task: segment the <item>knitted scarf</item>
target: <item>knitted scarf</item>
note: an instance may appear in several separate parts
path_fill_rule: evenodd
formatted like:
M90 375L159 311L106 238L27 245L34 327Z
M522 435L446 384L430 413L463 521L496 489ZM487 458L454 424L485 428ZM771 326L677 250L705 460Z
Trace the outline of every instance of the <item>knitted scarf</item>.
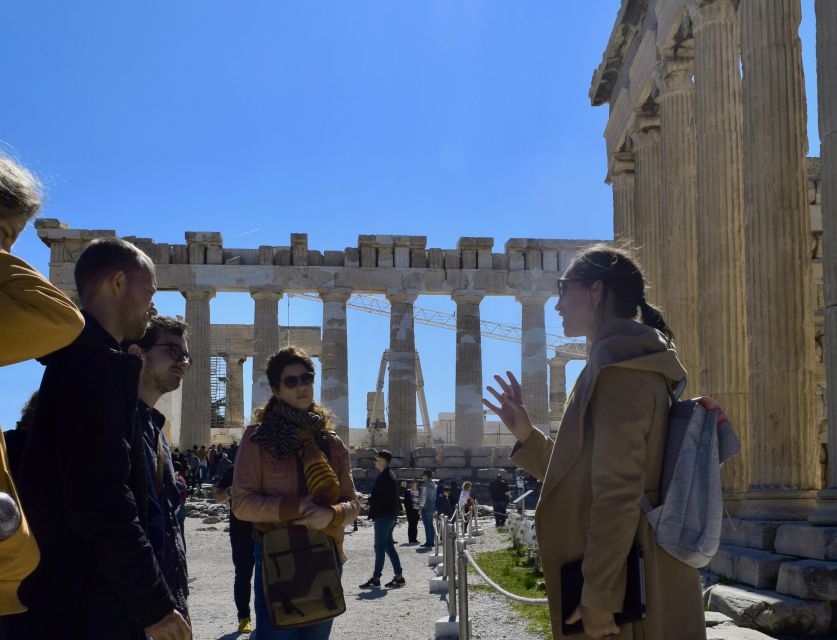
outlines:
M272 402L261 423L254 430L250 439L263 447L266 451L278 460L284 459L296 456L300 446L298 434L298 429L312 433L315 439L322 435L324 428L324 421L321 415L313 412L297 410L277 400Z

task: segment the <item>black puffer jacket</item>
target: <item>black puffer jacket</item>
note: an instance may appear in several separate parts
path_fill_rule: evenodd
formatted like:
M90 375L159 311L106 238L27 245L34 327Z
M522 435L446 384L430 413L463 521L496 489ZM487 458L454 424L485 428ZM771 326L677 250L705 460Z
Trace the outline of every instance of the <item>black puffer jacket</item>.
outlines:
M75 343L42 359L46 367L40 390L39 403L28 438L20 474L19 492L41 552L41 564L20 588L21 599L28 606L26 639L67 637L71 629L81 637L95 637L100 630L111 640L143 638L142 629L156 622L175 607L146 534L148 489L136 409L141 358L121 351L118 344L91 315L85 313L86 327Z
M379 475L375 481L369 499L369 516L372 520L379 518L397 516L399 511L398 483L391 469L387 466Z

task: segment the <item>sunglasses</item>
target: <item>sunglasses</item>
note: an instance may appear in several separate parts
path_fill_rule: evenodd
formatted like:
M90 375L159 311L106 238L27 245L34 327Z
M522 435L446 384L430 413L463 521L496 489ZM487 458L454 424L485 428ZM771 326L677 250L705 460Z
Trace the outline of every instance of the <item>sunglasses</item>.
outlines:
M189 353L180 348L177 344L171 343L159 343L159 344L152 345L151 349L159 347L168 349L168 356L174 361L178 363L185 361L187 365L191 366L192 362L192 359Z
M582 280L578 278L558 278L557 283L558 283L557 292L559 297L563 296L566 290L567 283L576 282L581 282Z
M281 381L282 385L290 389L296 388L299 384L304 386L313 384L315 379L315 374L311 372L306 372L298 376L286 376Z

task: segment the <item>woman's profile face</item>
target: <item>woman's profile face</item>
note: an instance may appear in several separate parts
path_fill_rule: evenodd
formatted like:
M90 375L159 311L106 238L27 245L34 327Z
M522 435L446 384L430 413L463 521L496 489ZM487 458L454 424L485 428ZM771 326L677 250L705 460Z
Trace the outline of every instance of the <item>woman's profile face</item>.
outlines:
M570 268L564 274L559 283L559 299L555 307L562 320L563 332L566 337L582 337L591 335L591 329L595 328L595 309L590 288L583 282L575 276Z
M314 402L313 393L314 387L313 380L309 383L304 383L301 378L310 373L302 363L294 363L283 367L278 386L273 389L273 394L281 401L291 407L301 411L307 411Z

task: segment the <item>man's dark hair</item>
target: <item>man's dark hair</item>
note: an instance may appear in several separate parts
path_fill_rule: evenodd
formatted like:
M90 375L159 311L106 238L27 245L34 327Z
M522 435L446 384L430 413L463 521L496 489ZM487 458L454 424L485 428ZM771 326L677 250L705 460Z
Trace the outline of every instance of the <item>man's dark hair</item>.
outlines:
M122 345L124 349L132 345L136 344L145 352L155 345L162 334L170 334L183 337L188 339L188 325L183 321L175 317L163 316L155 316L150 319L147 325L145 333L141 339L124 341Z
M422 477L426 477L427 479L431 479L433 475L433 473L432 469L427 468L429 469L425 469L422 473Z
M20 418L17 423L15 428L19 430L25 431L29 429L32 423L33 418L38 405L39 391L35 391L27 401L23 407Z
M380 458L384 460L389 464L391 463L392 457L391 452L385 449L377 450L376 457Z
M126 241L116 238L104 238L95 240L82 252L76 263L74 271L74 277L79 298L83 300L86 291L92 290L99 282L108 278L118 271L131 272L147 268L150 262L148 256L132 244Z
M25 168L7 156L0 154L0 217L13 216L23 216L28 220L36 215L42 204L42 190L41 185L37 178Z

